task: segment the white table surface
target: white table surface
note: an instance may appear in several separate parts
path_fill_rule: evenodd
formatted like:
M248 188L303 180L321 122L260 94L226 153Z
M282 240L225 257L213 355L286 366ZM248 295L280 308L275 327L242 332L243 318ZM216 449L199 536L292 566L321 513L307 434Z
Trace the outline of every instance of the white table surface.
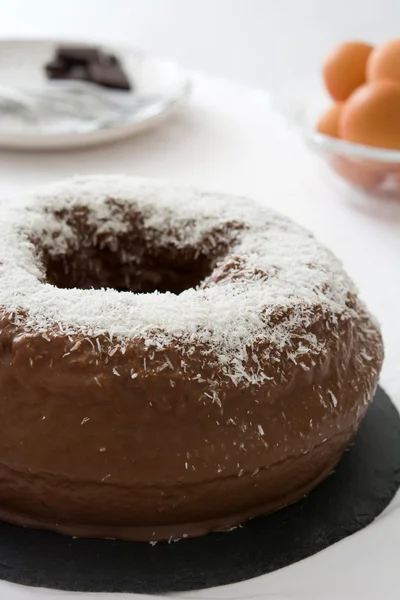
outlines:
M117 145L84 151L46 154L0 152L0 193L10 198L33 185L71 175L97 172L122 173L169 178L178 181L249 195L284 212L308 227L339 255L362 291L363 296L382 324L386 347L386 358L382 376L382 384L400 408L400 361L398 357L400 322L398 311L400 292L400 204L364 201L325 178L319 164L270 112L266 94L197 75L192 101L180 113L158 128ZM76 1L65 3L13 0L10 4L0 1L0 35L31 33L87 36L110 41L136 42L160 54L164 48L177 58L257 84L274 86L282 82L282 75L311 65L315 48L322 49L324 32L328 38L349 36L349 19L340 28L340 15L363 4L357 0L338 0L336 18L326 2L314 0L272 2L219 0L215 15L212 1L195 2L178 0L138 2ZM269 575L235 585L185 594L180 598L258 598L288 600L397 600L400 596L400 495L373 525L311 558ZM357 22L356 33L363 25L368 37L382 37L386 18L388 36L400 17L400 3L389 20L389 10L395 2L381 0L373 10L366 7ZM0 600L75 600L92 596L25 588L0 582ZM292 28L294 41L283 41L279 28L284 22L284 11L291 9L302 33ZM253 40L258 53L262 47L265 62L277 64L265 68L264 75L256 82L259 65L255 69ZM261 40L261 15L264 20L269 41ZM120 595L97 595L96 600L120 599ZM132 37L124 13L132 17ZM247 50L249 69L237 46L243 51ZM320 19L310 27L309 18L313 15ZM90 10L94 12L94 19L89 27ZM78 5L83 16L77 20ZM161 32L159 40L151 37ZM279 51L274 53L275 41ZM50 14L43 10L50 6ZM327 25L330 17L332 30Z

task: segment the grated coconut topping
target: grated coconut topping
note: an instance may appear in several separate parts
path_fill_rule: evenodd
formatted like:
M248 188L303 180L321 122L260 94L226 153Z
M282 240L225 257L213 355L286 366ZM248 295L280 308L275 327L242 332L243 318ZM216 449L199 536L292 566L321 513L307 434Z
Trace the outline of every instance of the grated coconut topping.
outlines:
M0 306L18 322L22 318L27 330L45 335L56 329L70 336L81 334L95 343L103 335L122 347L138 339L159 351L174 343L189 356L198 347L217 356L222 371L235 382L252 383L266 379L256 354L251 352L262 341L279 350L291 348L290 358L296 363L306 354L321 351L323 342L307 331L317 307L332 324L350 316L349 295L356 292L337 258L308 232L288 219L245 198L206 192L196 189L175 186L168 183L118 176L97 176L74 179L43 188L35 193L3 203L1 208L0 271ZM222 255L210 276L196 289L188 289L179 294L119 292L113 289L61 289L46 282L45 268L38 256L35 239L53 256L63 255L71 245L78 244L77 233L63 214L83 207L97 239L100 234L108 238L118 250L118 235L129 230L129 221L123 219L124 210L134 211L141 215L143 229L161 248L169 244L177 248L201 247L206 239L209 248L228 238L228 250ZM253 358L252 371L247 368L249 356Z

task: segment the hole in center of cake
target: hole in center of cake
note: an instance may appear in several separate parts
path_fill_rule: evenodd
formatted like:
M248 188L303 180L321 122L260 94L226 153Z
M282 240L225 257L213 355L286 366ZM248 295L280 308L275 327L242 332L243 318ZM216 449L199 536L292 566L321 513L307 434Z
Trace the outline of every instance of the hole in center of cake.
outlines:
M196 288L212 271L213 267L210 258L189 248L178 252L176 248L165 248L161 250L145 251L136 254L123 248L115 251L108 247L100 248L88 247L78 249L63 255L47 256L45 262L47 282L60 288L100 289L111 288L120 291L127 291L136 293L167 292L178 294L187 289Z
M239 226L234 223L223 223L200 231L196 220L180 218L172 222L150 223L131 204L110 200L91 208L77 205L71 209L54 210L51 206L43 207L40 221L41 227L30 234L29 239L35 246L45 271L45 281L57 287L67 289L111 289L136 293L168 292L179 294L185 290L198 287L213 271L216 264L227 252Z

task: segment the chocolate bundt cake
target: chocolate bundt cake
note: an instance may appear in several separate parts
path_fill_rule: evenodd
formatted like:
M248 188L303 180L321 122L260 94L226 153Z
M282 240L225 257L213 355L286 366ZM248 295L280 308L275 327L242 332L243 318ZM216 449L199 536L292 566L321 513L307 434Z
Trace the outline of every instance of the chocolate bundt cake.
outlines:
M177 187L164 183L113 176L73 179L1 206L0 277L0 518L17 524L54 530L65 534L151 541L202 535L210 531L226 529L299 500L331 472L355 434L377 385L383 352L380 331L337 259L309 233L282 216L242 198Z

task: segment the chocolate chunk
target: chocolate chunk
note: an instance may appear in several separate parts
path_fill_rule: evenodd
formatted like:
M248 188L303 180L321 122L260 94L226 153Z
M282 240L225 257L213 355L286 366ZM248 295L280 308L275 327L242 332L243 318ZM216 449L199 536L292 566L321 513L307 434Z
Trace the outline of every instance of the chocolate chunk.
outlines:
M89 46L67 45L56 48L55 58L45 66L46 75L50 79L59 79L89 81L98 85L112 89L131 90L132 86L123 70L119 61L115 55L104 52L99 48Z
M131 86L129 81L119 64L115 64L109 65L91 64L88 66L89 80L92 82L105 87L124 90L130 90Z

